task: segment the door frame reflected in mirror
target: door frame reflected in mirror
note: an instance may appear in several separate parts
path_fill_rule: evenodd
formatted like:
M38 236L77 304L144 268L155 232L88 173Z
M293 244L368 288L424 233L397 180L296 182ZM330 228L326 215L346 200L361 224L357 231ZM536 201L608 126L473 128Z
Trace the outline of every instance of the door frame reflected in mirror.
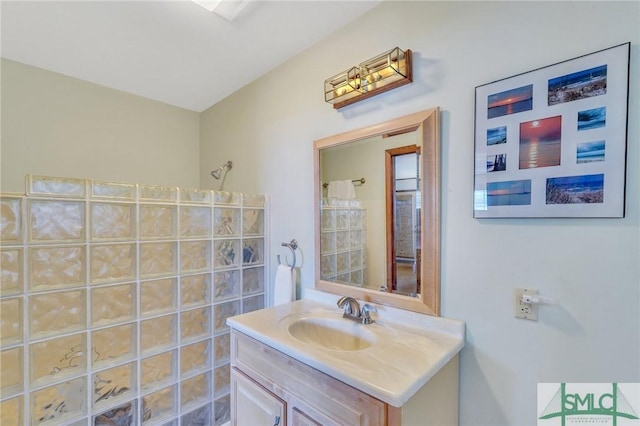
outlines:
M432 315L440 315L440 158L440 120L439 107L430 109L363 128L350 131L314 141L314 190L315 258L315 271L316 289L344 296L349 296L366 301ZM422 206L420 214L421 232L420 236L422 255L419 271L421 290L418 297L411 297L368 288L351 286L321 279L321 250L320 246L321 234L321 220L322 186L320 168L320 155L322 150L328 148L387 134L399 134L416 129L421 140L421 178L420 187L422 199Z
M412 243L411 256L413 260L412 265L408 265L413 272L398 273L398 266L399 257L397 244L398 238L399 219L397 215L398 211L398 194L405 191L397 188L398 182L397 157L405 156L413 154L417 157L416 162L421 160L420 147L414 144L385 150L385 206L386 214L385 218L386 240L386 280L387 291L416 297L420 292L420 238L415 238L416 230L419 229L420 219L415 207L415 193L420 191L420 168L417 163L412 178L416 183L413 190L414 195L412 204L413 208L410 230ZM400 285L399 280L401 274L404 285ZM407 290L408 285L412 288Z

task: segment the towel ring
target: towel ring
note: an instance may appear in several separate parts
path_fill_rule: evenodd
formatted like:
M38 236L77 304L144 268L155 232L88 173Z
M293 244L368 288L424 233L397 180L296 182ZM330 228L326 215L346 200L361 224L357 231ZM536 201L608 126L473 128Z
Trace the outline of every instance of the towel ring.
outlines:
M291 251L293 256L293 264L289 265L285 263L285 266L289 266L292 271L296 266L296 256L295 251L298 247L298 244L296 240L292 239L290 243L283 242L281 245L282 246L288 247ZM277 255L277 260L279 264L282 264L281 260L280 255Z

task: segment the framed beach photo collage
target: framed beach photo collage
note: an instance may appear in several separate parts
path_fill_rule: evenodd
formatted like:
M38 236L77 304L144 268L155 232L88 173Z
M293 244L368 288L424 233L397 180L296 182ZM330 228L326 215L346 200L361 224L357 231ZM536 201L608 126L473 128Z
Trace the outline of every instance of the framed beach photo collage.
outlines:
M624 217L630 42L480 86L475 87L475 137L474 218L592 217L607 218Z

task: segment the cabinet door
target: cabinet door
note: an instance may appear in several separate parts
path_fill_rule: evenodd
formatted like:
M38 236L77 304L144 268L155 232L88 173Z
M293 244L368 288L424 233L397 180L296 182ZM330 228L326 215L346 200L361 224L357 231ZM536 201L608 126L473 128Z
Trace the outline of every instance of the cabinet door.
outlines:
M231 373L231 413L232 425L237 426L255 425L276 426L282 426L286 424L285 419L286 408L285 402L234 368Z

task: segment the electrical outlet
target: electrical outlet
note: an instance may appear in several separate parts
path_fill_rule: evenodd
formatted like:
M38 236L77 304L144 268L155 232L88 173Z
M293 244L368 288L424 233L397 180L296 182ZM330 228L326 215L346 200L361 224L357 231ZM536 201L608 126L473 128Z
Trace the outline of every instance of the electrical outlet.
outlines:
M521 297L525 294L534 295L538 295L538 290L530 289L514 289L514 316L517 318L521 318L530 320L537 321L538 317L538 308L537 304L527 303L522 302Z

